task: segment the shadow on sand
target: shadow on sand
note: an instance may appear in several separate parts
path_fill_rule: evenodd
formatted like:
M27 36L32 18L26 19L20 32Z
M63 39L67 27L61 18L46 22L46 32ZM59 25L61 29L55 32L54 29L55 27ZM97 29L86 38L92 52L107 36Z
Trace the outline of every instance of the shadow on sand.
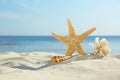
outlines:
M75 55L73 56L68 60L61 63L58 63L54 64L48 61L47 63L46 61L46 64L37 68L36 68L22 64L19 63L19 66L13 66L12 68L22 69L27 70L38 70L46 68L52 66L56 65L69 63L69 62L73 61L86 60L90 60L99 59L103 58L95 55L87 55L83 56L79 55Z

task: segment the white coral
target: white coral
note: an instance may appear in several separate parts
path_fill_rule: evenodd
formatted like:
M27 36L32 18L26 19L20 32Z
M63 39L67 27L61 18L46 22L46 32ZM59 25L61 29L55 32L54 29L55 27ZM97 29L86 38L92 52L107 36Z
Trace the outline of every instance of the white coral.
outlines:
M99 40L98 36L96 39L95 37L95 43L90 43L90 44L94 49L94 55L105 56L106 56L110 53L110 49L108 41L104 38L100 40Z
M104 38L102 40L101 38L100 45L101 47L108 46L109 46L109 45L108 41Z

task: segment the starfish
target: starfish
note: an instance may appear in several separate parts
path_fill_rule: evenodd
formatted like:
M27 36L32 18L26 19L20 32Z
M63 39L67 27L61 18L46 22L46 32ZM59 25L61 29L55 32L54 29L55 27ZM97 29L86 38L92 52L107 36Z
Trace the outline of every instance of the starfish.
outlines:
M68 17L67 23L68 21L68 27L69 33L68 37L61 36L57 34L53 33L52 34L54 37L64 43L64 44L68 46L66 53L66 56L71 56L75 50L80 54L82 55L86 55L85 51L82 46L81 44L92 32L96 30L96 28L94 27L85 32L81 34L77 35L75 31L69 18Z

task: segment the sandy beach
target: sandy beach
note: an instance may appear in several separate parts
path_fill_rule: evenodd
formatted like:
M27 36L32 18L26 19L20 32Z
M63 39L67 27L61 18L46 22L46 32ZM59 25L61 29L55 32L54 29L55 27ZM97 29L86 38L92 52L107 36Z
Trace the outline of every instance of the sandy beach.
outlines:
M23 53L7 52L9 53L0 53L0 80L34 80L32 79L39 80L120 80L120 55L114 54L115 55L110 55L107 57L102 58L100 57L91 55L81 56L80 55L72 57L71 59L65 62L58 64L53 64L49 62L50 58L57 55L61 55L60 54L52 53L41 52Z

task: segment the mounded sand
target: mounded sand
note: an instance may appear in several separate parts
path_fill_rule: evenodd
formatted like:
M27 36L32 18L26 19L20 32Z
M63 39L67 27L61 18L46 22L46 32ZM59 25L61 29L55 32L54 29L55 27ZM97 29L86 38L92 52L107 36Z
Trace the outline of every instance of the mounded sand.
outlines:
M114 54L115 55L110 55L107 57L99 58L101 57L91 55L81 56L80 55L72 57L72 58L65 62L58 64L53 64L49 62L50 58L59 54L51 53L41 52L23 53L7 52L9 53L0 53L0 80L120 80L120 55Z

